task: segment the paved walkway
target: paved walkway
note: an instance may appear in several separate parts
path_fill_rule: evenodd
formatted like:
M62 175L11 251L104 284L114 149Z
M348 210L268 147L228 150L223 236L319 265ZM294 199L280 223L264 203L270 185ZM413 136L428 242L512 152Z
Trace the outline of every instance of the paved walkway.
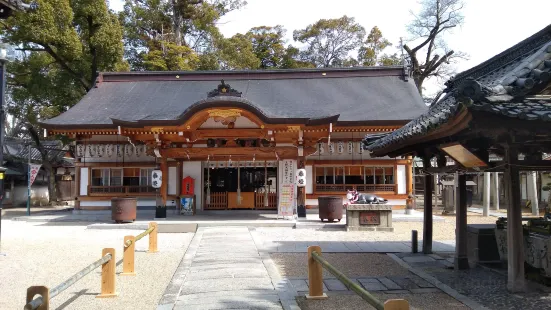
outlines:
M508 293L507 288L507 270L496 265L492 269L478 265L466 270L454 270L450 267L453 260L452 254L433 254L429 255L405 253L401 253L393 255L414 268L416 273L433 284L462 302L474 309L532 309L536 310L543 309L551 309L551 288L526 280L528 288L527 293Z
M161 301L159 309L298 309L294 300L296 293L286 281L280 278L278 273L269 256L260 254L247 227L205 227L198 230L187 253L175 274Z

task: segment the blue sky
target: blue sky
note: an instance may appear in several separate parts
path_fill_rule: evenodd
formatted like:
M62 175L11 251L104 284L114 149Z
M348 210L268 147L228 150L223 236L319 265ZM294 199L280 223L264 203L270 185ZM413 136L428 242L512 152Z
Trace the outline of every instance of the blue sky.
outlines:
M341 0L337 1L327 0L247 0L248 5L241 10L232 12L222 19L219 26L223 34L228 37L238 33L243 33L256 26L264 25L268 26L283 25L287 30L288 43L292 43L292 30L303 28L321 18L336 18L346 15L353 17L368 30L377 25L386 37L394 44L398 43L400 37L407 37L405 26L411 19L410 11L418 10L418 2L414 0ZM476 65L508 48L550 24L551 0L467 0L464 10L465 24L446 37L450 48L467 53L470 59L459 62L456 68L458 73ZM440 88L439 83L431 80L427 86L427 93L434 93ZM117 11L122 9L123 0L110 0L110 7ZM393 48L388 52L396 52Z

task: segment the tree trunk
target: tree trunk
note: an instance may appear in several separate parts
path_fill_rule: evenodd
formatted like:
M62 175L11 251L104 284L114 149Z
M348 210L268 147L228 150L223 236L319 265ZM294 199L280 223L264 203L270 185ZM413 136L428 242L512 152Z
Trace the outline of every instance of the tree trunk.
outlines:
M48 185L49 199L50 205L55 204L57 201L57 192L55 176L56 175L54 169L50 163L46 161L43 161L43 165L45 169L48 173Z
M182 38L181 29L182 17L177 7L177 2L176 0L172 0L173 18L173 27L172 31L174 35L174 41L176 45L181 46L182 46ZM165 38L161 38L162 41Z

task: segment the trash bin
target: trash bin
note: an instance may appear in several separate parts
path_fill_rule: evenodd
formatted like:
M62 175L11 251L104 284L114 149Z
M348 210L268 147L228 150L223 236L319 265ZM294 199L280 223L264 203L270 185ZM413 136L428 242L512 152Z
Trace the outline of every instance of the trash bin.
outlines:
M306 209L304 205L299 205L297 208L297 216L300 217L305 218L306 216Z
M112 219L117 223L121 223L124 221L135 221L136 217L137 209L137 198L133 197L117 197L111 199L111 209Z
M466 202L468 207L472 207L473 195L473 190L469 188L467 190L467 202Z
M323 196L319 197L318 196L319 217L322 221L325 219L332 221L336 219L339 221L342 219L343 211L343 198L339 196Z

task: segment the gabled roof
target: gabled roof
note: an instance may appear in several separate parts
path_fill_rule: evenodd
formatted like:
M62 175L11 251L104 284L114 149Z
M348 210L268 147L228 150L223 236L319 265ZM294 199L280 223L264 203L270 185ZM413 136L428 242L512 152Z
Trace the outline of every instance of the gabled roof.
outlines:
M410 138L426 135L449 121L463 108L488 112L500 115L527 120L551 121L551 56L551 24L539 32L509 49L473 68L459 74L447 83L446 95L436 103L431 106L428 111L410 122L401 128L369 144L366 148L378 155L385 154L390 150L397 149L400 142L406 143Z
M138 124L143 125L159 123L168 124L180 124L199 110L211 107L237 106L249 110L267 123L290 122L301 123L324 122L337 122L344 125L377 123L402 124L418 116L427 109L407 71L401 66L387 67L335 68L288 70L154 72L101 73L95 87L76 105L59 116L42 123L47 128L116 128L116 124ZM228 92L221 92L223 88L228 88Z

